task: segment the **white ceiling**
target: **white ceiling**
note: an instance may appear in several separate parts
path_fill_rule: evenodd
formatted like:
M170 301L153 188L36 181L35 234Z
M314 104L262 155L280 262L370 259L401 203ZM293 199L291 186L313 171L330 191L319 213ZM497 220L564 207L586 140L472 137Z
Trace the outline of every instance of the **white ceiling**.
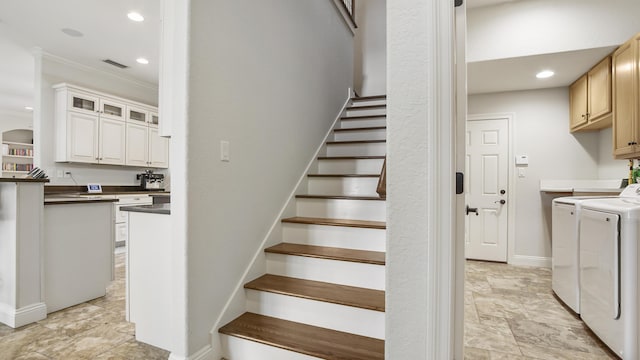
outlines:
M467 63L467 92L472 94L536 89L566 86L573 82L616 48L614 47L604 47L604 48L581 50L577 51L513 58ZM539 79L534 76L542 70L552 70L557 75L546 79Z
M0 0L0 56L2 63L0 70L0 111L24 112L24 107L33 103L33 59L31 53L32 47L41 47L44 52L65 58L95 68L154 85L158 82L160 15L160 0ZM468 67L468 93L481 93L542 88L568 85L609 52L611 48L572 52L472 63ZM467 8L499 5L516 1L536 1L532 0L467 0ZM553 69L557 75L542 82L534 77L535 72L543 68ZM133 23L125 15L131 11L138 11L146 17L143 23ZM78 38L70 37L60 31L64 28L71 28L82 32L85 36ZM108 58L131 67L123 70L106 64L101 61ZM145 66L136 63L135 59L142 56L149 58L150 64Z
M154 85L158 83L160 27L160 1L156 0L17 0L0 0L0 54L2 61L0 68L0 109L11 112L24 111L24 106L33 104L33 74L34 70L31 49L39 46L44 52L95 68ZM131 22L126 16L129 11L137 11L145 17L145 21L140 23ZM70 28L81 32L85 35L81 37L72 37L61 32L62 28ZM127 69L119 69L101 61L107 58L131 67ZM145 57L151 62L147 65L138 64L135 60L139 57Z

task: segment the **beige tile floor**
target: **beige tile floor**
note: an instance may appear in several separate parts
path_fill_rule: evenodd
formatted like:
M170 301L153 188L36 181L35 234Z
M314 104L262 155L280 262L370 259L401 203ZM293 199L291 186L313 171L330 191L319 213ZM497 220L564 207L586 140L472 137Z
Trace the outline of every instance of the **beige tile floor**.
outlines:
M551 270L542 268L517 267L504 264L474 261L467 261L465 291L465 359L470 360L522 359L567 360L618 359L570 310L563 306L553 294L551 288Z
M16 329L0 324L0 360L50 360L55 359L66 360L85 359L98 360L145 360L168 359L168 352L136 341L134 335L134 325L125 321L125 253L116 254L116 270L115 279L108 288L106 296L66 309L51 314L42 321Z

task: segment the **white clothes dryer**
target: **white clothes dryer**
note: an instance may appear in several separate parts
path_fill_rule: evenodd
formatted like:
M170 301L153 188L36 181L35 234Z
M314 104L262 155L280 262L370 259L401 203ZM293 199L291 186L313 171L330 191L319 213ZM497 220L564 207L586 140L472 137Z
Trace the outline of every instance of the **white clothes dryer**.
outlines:
M640 216L640 184L631 184L616 198L596 199L583 202L580 214L579 266L580 270L580 307L582 320L607 346L623 359L638 359L640 353L638 349L638 248Z

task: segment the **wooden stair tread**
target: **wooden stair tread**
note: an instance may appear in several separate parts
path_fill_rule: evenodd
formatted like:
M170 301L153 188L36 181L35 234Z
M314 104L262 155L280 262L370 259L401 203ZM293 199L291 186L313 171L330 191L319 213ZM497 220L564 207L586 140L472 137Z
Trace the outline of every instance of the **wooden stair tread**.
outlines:
M361 101L378 100L382 100L386 99L387 96L385 95L371 95L373 96L368 96L354 97L350 99L353 101Z
M319 246L288 243L281 243L265 249L265 252L270 253L308 257L333 260L353 262L380 265L385 265L385 253L383 252L350 249L342 248Z
M320 156L319 155L318 160L370 160L368 159L375 160L382 160L386 157L384 156Z
M323 359L379 360L384 360L384 340L367 337L299 323L251 313L246 313L219 329L220 333L236 337Z
M386 114L380 114L376 115L372 115L354 116L347 116L341 117L341 120L359 120L375 118L386 118Z
M328 141L327 144L358 144L377 143L386 143L386 140L354 140L352 141Z
M386 109L386 104L382 104L378 105L373 105L355 106L351 106L346 108L346 110L350 111L355 110L365 110L382 109Z
M296 195L296 198L309 199L328 199L351 200L364 200L381 201L386 200L377 196L359 196L337 195L318 195L302 194L300 195Z
M243 288L297 297L307 299L372 310L384 312L385 308L385 295L384 291L336 284L288 277L269 274L267 274L245 284Z
M311 177L327 177L331 178L336 177L342 177L363 178L379 178L381 174L309 174L306 176Z
M325 218L305 217L292 217L280 220L284 223L292 223L314 225L336 226L343 227L369 228L374 229L386 229L386 222L374 221L363 220L343 219Z
M357 131L376 130L386 130L387 127L385 126L378 126L374 127L369 127L349 128L342 128L334 129L334 132L344 132Z

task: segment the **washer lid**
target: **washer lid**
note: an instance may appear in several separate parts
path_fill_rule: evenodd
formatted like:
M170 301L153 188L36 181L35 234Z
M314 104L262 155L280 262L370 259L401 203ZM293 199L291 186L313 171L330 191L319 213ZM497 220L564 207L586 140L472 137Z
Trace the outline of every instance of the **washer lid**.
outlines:
M596 199L590 200L586 200L580 203L583 209L588 209L597 210L615 213L638 213L640 216L640 198L631 198L615 197L617 198Z
M600 195L602 196L581 196L561 197L553 199L553 203L558 203L562 204L575 205L575 204L580 203L587 200L599 199L608 198L618 198L618 196L606 196Z

